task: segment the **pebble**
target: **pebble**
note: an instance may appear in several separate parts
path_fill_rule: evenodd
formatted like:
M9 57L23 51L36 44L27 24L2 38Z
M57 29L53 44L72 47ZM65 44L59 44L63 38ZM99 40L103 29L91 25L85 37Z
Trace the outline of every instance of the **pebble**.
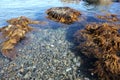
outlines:
M63 80L68 79L72 80L76 79L75 75L77 74L77 71L76 71L80 65L80 59L79 59L74 55L74 51L73 53L70 48L72 44L73 43L71 43L67 41L65 36L66 32L65 29L67 28L64 28L60 30L58 29L55 30L51 29L41 30L39 33L39 31L34 33L34 35L33 36L31 32L32 39L30 40L33 42L28 42L28 44L23 47L24 46L20 47L19 46L18 53L19 54L24 56L19 56L15 59L17 60L13 60L12 63L7 59L4 61L6 63L3 63L3 67L1 70L0 78L1 77L5 77L4 73L5 74L7 74L7 77L11 78L16 76L21 78L18 78L18 80L30 80L31 77L34 80ZM8 69L13 62L17 64L17 66L14 66L14 69ZM13 74L10 74L10 71L11 71L14 70ZM7 67L4 67L5 66ZM33 78L34 76L34 79Z
M94 74L95 73L91 73L92 77Z
M49 45L52 47L54 47L54 45Z
M89 78L85 77L84 80L91 80Z
M53 78L49 78L48 80L55 80Z
M24 69L22 68L21 67L20 72L24 72Z
M76 58L74 58L73 61L75 64L77 62Z
M25 74L24 79L29 79L27 78L31 77L31 72L29 71Z
M1 73L4 73L4 70L1 70Z
M67 72L73 69L71 68L67 68L66 71Z
M78 67L80 67L81 63L80 65L80 62L77 62L76 65Z

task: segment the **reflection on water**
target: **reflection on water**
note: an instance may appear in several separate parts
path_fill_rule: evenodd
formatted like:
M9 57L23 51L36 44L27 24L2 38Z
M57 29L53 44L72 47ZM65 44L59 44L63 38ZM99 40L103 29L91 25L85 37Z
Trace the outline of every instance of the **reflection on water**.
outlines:
M38 20L47 20L45 16L46 16L46 15L45 11L49 8L54 7L66 6L76 9L80 11L84 14L86 14L90 16L94 14L92 13L101 13L101 11L105 11L118 14L120 13L120 8L119 10L120 4L120 3L116 3L116 2L111 3L111 1L109 0L98 0L100 1L96 0L51 0L53 1L49 0L41 0L43 1L37 0L13 0L15 1L11 0L1 0L0 3L0 13L1 11L0 18L0 27L5 26L7 24L6 21L7 20L11 18L13 18L21 16L25 16L35 20L37 19ZM95 5L95 4L99 4L100 5ZM98 2L95 2L96 1ZM68 4L69 3L71 4Z
M60 0L61 2L66 3L71 3L80 4L78 3L82 0Z
M82 0L85 1L85 6L90 7L92 7L90 9L94 10L94 9L98 10L97 9L103 12L108 12L111 4L112 4L112 0Z

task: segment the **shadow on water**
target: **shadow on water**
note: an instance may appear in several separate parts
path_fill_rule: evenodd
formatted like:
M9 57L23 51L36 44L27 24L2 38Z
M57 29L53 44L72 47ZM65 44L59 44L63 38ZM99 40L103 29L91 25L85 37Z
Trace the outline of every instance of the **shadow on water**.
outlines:
M79 45L75 42L74 37L75 32L79 30L84 29L86 24L93 23L93 22L97 23L101 23L106 22L108 21L97 19L94 14L93 16L91 15L87 15L85 20L81 22L76 22L75 24L71 24L67 30L66 35L66 40L67 40L75 45L71 46L71 50L75 55L80 57L82 61L81 66L77 69L76 73L77 71L77 75L75 76L81 77L80 74L84 74L85 77L89 77L90 79L91 80L101 80L99 79L98 79L96 75L92 75L92 72L91 74L90 70L87 69L92 69L93 67L93 63L97 60L93 59L91 59L91 60L87 58L89 57L87 57L82 54L81 53L77 48L76 50L76 46Z
M93 22L98 23L102 22L100 23L104 22L105 22L105 21L97 19L96 17L92 16L86 16L86 20L85 18L84 21L76 22L73 24L69 25L69 28L67 29L66 38L68 41L73 42L74 42L74 36L75 32L84 28L85 28L85 25L91 23L95 23Z
M96 76L92 76L90 72L90 71L87 70L90 69L92 67L92 63L89 63L92 61L89 61L89 59L87 57L80 53L80 50L79 52L77 48L76 50L77 45L79 45L75 42L74 37L74 35L77 31L85 28L85 25L93 22L100 23L98 22L102 22L104 21L99 21L101 20L94 18L96 17L88 16L85 21L79 22L75 22L75 24L73 24L69 25L69 27L66 32L66 40L67 40L75 45L71 46L71 50L77 58L79 56L80 57L82 61L81 66L77 69L76 73L77 71L77 75L75 76L80 77L81 77L81 74L84 74L85 77L89 77L90 79L91 80L96 80ZM94 60L93 61L94 63Z

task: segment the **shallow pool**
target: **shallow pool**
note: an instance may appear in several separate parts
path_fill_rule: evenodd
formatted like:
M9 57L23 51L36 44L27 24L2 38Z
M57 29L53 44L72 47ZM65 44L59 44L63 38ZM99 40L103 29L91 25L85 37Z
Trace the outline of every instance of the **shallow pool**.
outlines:
M120 2L115 2L109 3L108 4L109 0L105 0L108 2L106 3L99 4L93 3L95 4L89 4L84 1L86 0L0 0L0 27L7 25L7 24L6 20L17 17L21 16L25 16L34 20L45 21L49 24L41 25L32 25L34 29L33 31L26 35L26 38L19 42L15 47L16 53L17 53L17 57L13 60L11 61L0 53L0 80L99 80L89 74L85 70L83 66L81 71L79 68L80 68L83 61L82 60L81 56L77 56L80 54L75 51L76 46L74 44L74 40L73 36L76 31L82 28L84 28L87 23L92 22L105 22L94 17L98 14L112 13L117 14L120 19ZM67 6L75 9L80 11L82 14L82 20L69 25L60 23L59 22L55 22L46 18L46 10L52 7L59 7L61 6ZM0 42L1 44L1 39Z

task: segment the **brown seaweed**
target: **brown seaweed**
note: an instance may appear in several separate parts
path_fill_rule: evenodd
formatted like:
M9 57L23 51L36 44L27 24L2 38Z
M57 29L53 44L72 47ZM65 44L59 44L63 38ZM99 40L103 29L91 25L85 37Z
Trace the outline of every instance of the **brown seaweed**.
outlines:
M97 15L97 18L104 20L106 20L112 22L116 22L120 21L120 20L117 16L116 14L109 14L111 13L104 15Z
M2 42L1 45L1 51L4 56L10 58L10 59L14 59L16 56L16 54L14 50L16 44L25 37L25 34L32 30L32 27L28 25L31 24L38 24L41 22L37 21L33 21L26 17L22 16L21 17L15 18L13 18L7 21L9 24L10 25L0 28L0 33L1 31L2 35L5 39L6 40Z
M80 12L76 10L69 7L55 7L48 9L46 12L48 16L46 17L54 21L61 22L62 23L69 24L74 22L78 20L78 17L82 14Z
M88 5L95 5L106 6L111 4L112 2L112 0L84 0L87 4Z
M101 80L118 80L120 77L120 58L119 54L120 48L120 33L118 31L120 27L120 25L107 23L99 24L94 23L92 24L88 24L85 28L85 29L77 31L75 35L75 39L79 44L77 48L78 48L81 53L82 53L90 59L93 58L93 59L95 58L96 60L94 64L94 69L91 71L99 76Z

